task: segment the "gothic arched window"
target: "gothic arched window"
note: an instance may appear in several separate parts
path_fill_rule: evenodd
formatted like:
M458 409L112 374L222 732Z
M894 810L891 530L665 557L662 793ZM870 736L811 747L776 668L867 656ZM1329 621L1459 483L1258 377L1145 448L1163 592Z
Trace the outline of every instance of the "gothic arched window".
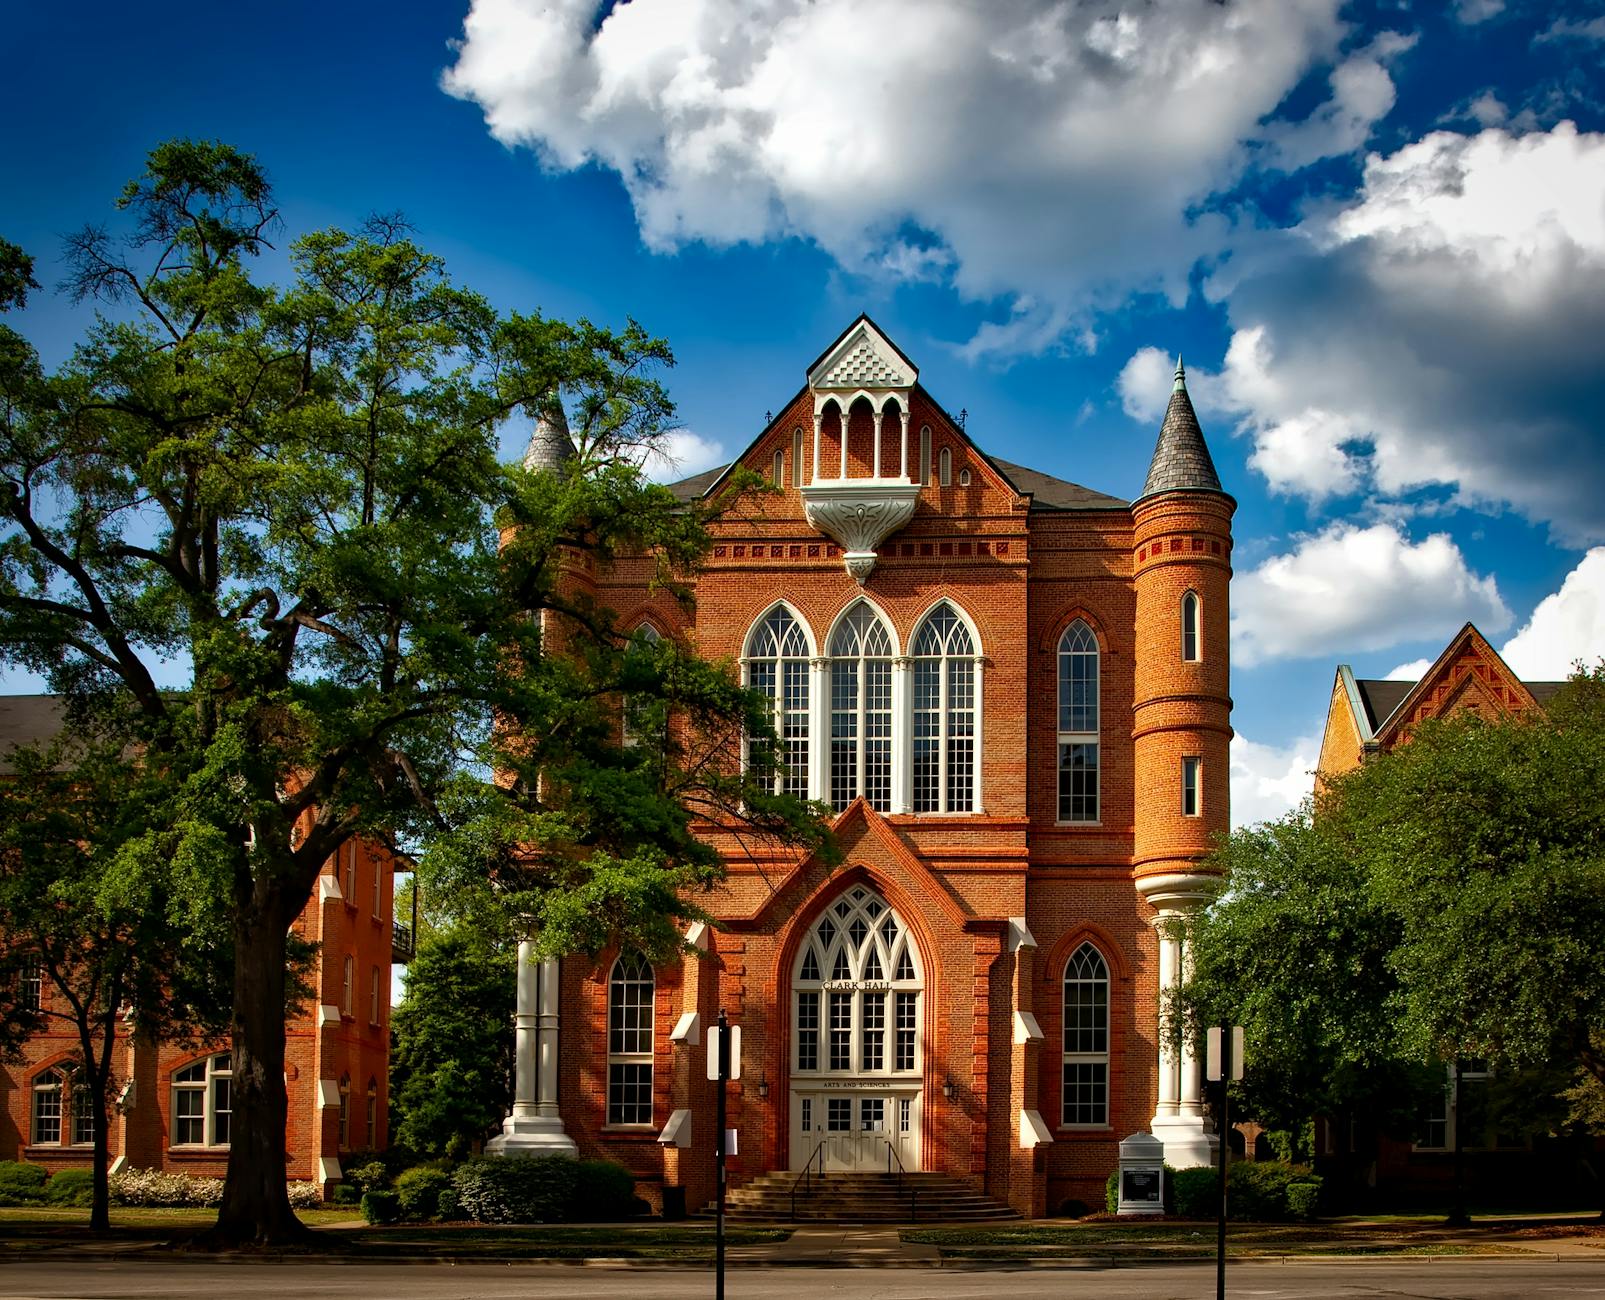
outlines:
M1184 661L1197 663L1201 658L1200 623L1200 599L1194 591L1187 591L1182 598L1181 607L1181 656Z
M1080 945L1066 964L1063 991L1063 1070L1062 1123L1066 1125L1104 1125L1108 1124L1109 1070L1109 980L1107 963L1090 941Z
M1076 619L1065 631L1058 646L1058 819L1062 822L1098 822L1099 816L1099 646L1091 629L1083 619Z
M775 791L804 798L809 796L810 716L809 645L801 627L787 608L775 607L760 622L749 635L747 655L747 685L764 693L771 701L775 731L779 737L781 749Z
M650 965L638 954L626 954L615 960L609 983L607 1124L614 1125L651 1125L653 1117L654 976Z
M837 812L847 807L860 794L878 811L889 811L891 799L892 642L885 626L868 602L859 601L836 628L830 643L831 666L830 801Z
M970 633L950 604L944 601L926 618L913 638L913 808L915 812L971 812L974 807L977 702L975 645Z

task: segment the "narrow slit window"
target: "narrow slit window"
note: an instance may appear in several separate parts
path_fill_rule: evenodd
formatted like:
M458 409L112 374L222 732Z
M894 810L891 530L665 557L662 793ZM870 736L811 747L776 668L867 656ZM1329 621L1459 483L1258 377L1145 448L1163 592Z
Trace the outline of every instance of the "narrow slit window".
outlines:
M1200 601L1196 593L1189 591L1183 596L1181 608L1182 636L1181 648L1183 661L1196 662L1200 660L1199 612Z
M1195 755L1182 758L1182 812L1184 816L1195 817L1201 814L1201 759Z
M786 487L785 470L785 458L783 450L776 450L773 456L772 469L772 481L776 487L782 488Z
M951 449L944 447L939 454L939 486L951 486L952 474L952 456Z

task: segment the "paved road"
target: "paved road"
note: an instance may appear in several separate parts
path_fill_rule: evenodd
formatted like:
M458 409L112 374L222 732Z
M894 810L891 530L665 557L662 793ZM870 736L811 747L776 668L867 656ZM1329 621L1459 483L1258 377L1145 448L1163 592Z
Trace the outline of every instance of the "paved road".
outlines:
M532 1300L705 1300L713 1294L712 1274L630 1267L264 1264L34 1264L0 1263L0 1297L12 1300L135 1300L185 1295L220 1295L232 1300L307 1296L325 1300ZM954 1269L779 1269L731 1271L726 1290L731 1300L999 1300L1064 1300L1209 1300L1214 1294L1214 1269L1206 1265L1152 1267L961 1271ZM1318 1264L1249 1264L1232 1269L1227 1292L1235 1300L1517 1300L1568 1300L1605 1296L1605 1262L1484 1260L1354 1261Z

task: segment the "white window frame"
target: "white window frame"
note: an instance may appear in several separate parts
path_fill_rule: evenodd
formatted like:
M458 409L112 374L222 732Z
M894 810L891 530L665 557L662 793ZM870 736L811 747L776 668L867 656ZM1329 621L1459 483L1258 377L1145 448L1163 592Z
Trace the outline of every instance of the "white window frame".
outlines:
M1184 817L1197 818L1203 815L1202 758L1196 755L1186 755L1181 758L1181 812Z
M1101 781L1101 661L1102 649L1095 631L1086 619L1078 617L1069 624L1061 635L1056 652L1057 710L1056 782L1057 820L1059 824L1082 825L1100 825L1102 818ZM1090 746L1094 760L1092 801L1094 805L1092 817L1067 816L1064 782L1066 773L1066 750L1069 746ZM1076 729L1074 723L1088 721L1086 717L1076 718L1074 705L1066 700L1067 678L1065 660L1074 656L1090 657L1092 662L1092 729Z
M232 1114L232 1053L219 1052L189 1063L171 1074L169 1130L171 1148L192 1148L227 1149L230 1143ZM180 1121L200 1123L200 1140L180 1140ZM180 1098L198 1095L200 1099L199 1114L181 1114Z
M343 1016L354 1017L354 955L346 954L343 961L343 976L341 1002L341 1011Z
M803 469L804 461L804 435L801 426L793 429L792 440L792 471L793 485L800 488L804 481Z
M891 812L898 801L902 763L906 761L894 732L899 711L894 667L900 651L889 619L870 601L861 598L852 602L837 620L828 639L829 667L825 708L825 787L821 794L837 812L843 810L857 797L865 797L878 812ZM884 804L869 798L870 785L866 775L871 741L883 739L867 735L872 719L876 728L885 727L886 779ZM838 719L852 719L853 735L842 739L852 741L852 774L845 799L837 800L836 764ZM885 708L868 708L870 672L885 673ZM851 669L855 681L850 707L838 708L837 675Z
M370 1025L377 1026L381 1023L381 971L379 965L373 965L371 973L370 1008Z
M1106 957L1090 939L1079 944L1066 961L1062 985L1062 1054L1060 1128L1068 1129L1102 1129L1110 1127L1110 968ZM1071 1071L1102 1066L1102 1083L1094 1083L1101 1118L1084 1118L1081 1099L1076 1099L1077 1118L1071 1118L1072 1104L1069 1075ZM1084 989L1092 995L1090 1003L1080 1000Z
M942 447L938 456L938 480L939 486L946 487L951 486L952 474L952 453L950 448Z
M619 954L610 970L608 988L606 1125L615 1128L651 1128L655 1111L655 1070L654 1066L656 987L655 972L645 958L635 954ZM645 1094L644 1116L639 1094L644 1086Z
M378 1090L376 1078L371 1077L365 1097L366 1141L368 1148L375 1148L378 1143L377 1121L378 1109Z
M797 1079L816 1080L862 1076L917 1082L923 1071L923 1013L925 1008L923 967L919 950L908 924L872 885L860 883L846 887L810 924L792 964L792 1026L798 1026L803 997L813 998L818 1009L817 1026L811 1057L806 1056L802 1029L792 1035L792 1072ZM836 1032L845 1035L847 1065L833 1065L831 1041L833 997L845 1014ZM899 1033L912 1034L912 1056L902 1066ZM899 1013L906 997L913 997L912 1023L906 1024ZM880 1015L866 1015L866 999L880 999ZM872 1025L881 1041L866 1052L866 1036ZM851 931L856 920L864 925L863 937L854 944ZM846 980L835 977L839 957L845 958ZM818 978L805 974L811 952ZM865 1067L866 1058L878 1058L879 1065Z
M948 599L939 601L920 621L911 640L910 718L907 761L910 767L910 810L917 814L943 815L976 813L981 807L982 658L977 630L959 606ZM937 785L934 806L924 807L918 784L919 770L915 757L922 720L935 712L937 727ZM952 785L950 767L954 755L953 731L960 714L968 712L970 778L959 795ZM938 679L935 710L921 707L921 677L934 664ZM968 684L969 704L965 710L954 706L955 677ZM935 633L933 621L945 612L952 619L945 632Z
M774 777L774 792L814 798L814 737L819 733L816 716L818 683L811 667L817 655L807 623L787 602L779 602L765 609L749 630L742 662L743 681L748 687L765 691L771 702L772 722L784 760ZM788 707L788 678L801 686L801 707ZM750 747L744 744L743 762L749 761ZM789 626L784 627L776 621L783 615Z
M775 487L783 489L787 486L786 481L785 454L783 449L775 449L772 460L772 482Z
M1196 591L1188 590L1183 595L1180 608L1181 630L1181 661L1196 663L1202 661L1201 614L1201 600Z
M68 1072L60 1067L51 1067L38 1074L32 1083L29 1128L30 1146L64 1146L63 1135L69 1132ZM41 1123L48 1123L54 1126L53 1136L48 1136L41 1132Z
M344 877L341 883L345 902L352 908L357 907L356 887L357 843L355 838L351 838L341 847L345 857Z
M377 855L373 857L372 912L375 919L383 919L382 879L385 873L381 870L380 859Z
M341 1150L350 1150L351 1086L349 1075L343 1073L338 1084L338 1095L339 1099L337 1123L337 1147Z
M19 1002L24 1009L36 1011L43 1010L45 1003L45 979L42 959L35 953L24 957L19 972Z

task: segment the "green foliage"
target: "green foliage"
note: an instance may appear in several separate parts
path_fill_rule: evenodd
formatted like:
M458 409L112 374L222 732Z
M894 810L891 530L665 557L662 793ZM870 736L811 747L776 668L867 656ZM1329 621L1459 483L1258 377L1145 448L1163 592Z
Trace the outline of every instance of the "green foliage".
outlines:
M441 1189L437 1199L436 1214L439 1219L446 1222L456 1221L463 1217L460 1195L455 1185Z
M1290 1184L1286 1190L1286 1203L1289 1217L1296 1221L1306 1222L1316 1218L1322 1191L1319 1181L1308 1181Z
M379 1190L389 1188L391 1181L391 1173L385 1162L377 1160L370 1160L362 1164L346 1167L343 1171L344 1182L362 1191Z
M301 1230L263 1172L281 1167L286 933L327 859L355 834L423 850L422 876L451 913L502 939L533 923L545 954L624 945L658 958L677 949L722 861L689 827L699 816L830 852L823 821L799 801L773 795L769 713L726 664L708 664L678 642L634 648L607 611L566 583L562 558L581 545L603 566L622 552L654 558L658 586L675 595L708 548L707 522L750 484L740 476L720 501L687 504L643 479L636 465L670 428L669 347L633 322L618 331L497 310L457 283L396 217L294 238L284 285L252 278L278 213L257 160L216 141L161 144L122 194L120 230L86 229L68 244L69 287L76 298L105 304L66 366L50 375L15 331L0 336L0 660L41 673L81 710L110 701L157 797L125 801L133 879L160 870L175 881L168 913L186 933L211 926L221 903L233 963L235 1080L231 1170L241 1171L219 1224L223 1236L267 1240ZM577 455L562 474L497 462L503 425L562 412L571 426ZM0 305L25 299L31 264L9 245L0 248ZM653 744L622 747L617 723L626 694ZM157 689L156 666L189 673L182 692ZM739 762L743 734L758 738L756 763Z
M0 1195L9 1198L12 1204L36 1203L44 1200L48 1171L42 1166L16 1161L0 1161Z
M397 1193L392 1191L374 1190L363 1193L360 1202L360 1211L364 1220L369 1224L382 1225L398 1222L402 1213L400 1199Z
M1107 1213L1114 1214L1118 1212L1120 1196L1120 1173L1118 1168L1107 1177L1105 1188L1105 1209Z
M1198 1219L1217 1218L1219 1210L1219 1174L1217 1169L1206 1166L1178 1169L1169 1180L1173 1192L1175 1213L1183 1218Z
M416 1166L402 1173L396 1180L395 1188L403 1216L409 1219L427 1220L438 1217L440 1195L453 1187L451 1170L439 1163Z
M342 1183L334 1186L332 1200L335 1205L346 1206L353 1206L358 1205L363 1194L360 1189L350 1183Z
M636 1209L634 1179L623 1166L609 1160L583 1160L576 1163L576 1185L569 1218L596 1221L607 1221L633 1217Z
M462 1157L506 1115L512 1102L513 1040L508 1031L515 1003L516 949L495 943L463 924L434 932L421 942L408 972L404 996L393 1015L394 1048L391 1059L391 1100L395 1136L406 1145L423 1154Z
M46 1186L46 1199L53 1204L81 1207L89 1206L93 1193L93 1171L86 1169L68 1169L59 1171L52 1176Z
M475 1221L489 1223L547 1223L565 1220L574 1204L578 1181L577 1161L555 1156L528 1158L484 1158L467 1161L454 1171L453 1180L463 1215Z
M1228 1168L1228 1215L1233 1220L1275 1222L1296 1217L1291 1198L1291 1189L1298 1186L1314 1188L1314 1197L1318 1200L1322 1179L1307 1168L1269 1161L1235 1161Z

